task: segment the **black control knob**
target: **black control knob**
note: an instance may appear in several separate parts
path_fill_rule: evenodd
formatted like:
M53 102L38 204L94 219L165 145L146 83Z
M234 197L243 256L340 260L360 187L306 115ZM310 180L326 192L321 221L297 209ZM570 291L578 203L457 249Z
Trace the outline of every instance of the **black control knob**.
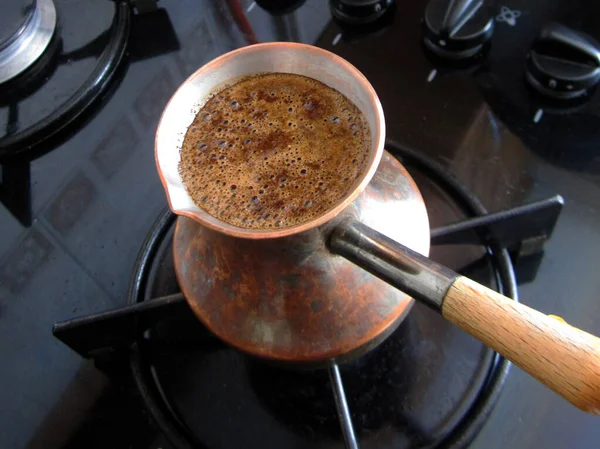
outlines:
M373 23L381 18L393 6L394 0L329 0L330 10L335 20L339 23L347 25L364 25Z
M455 60L470 58L480 53L491 38L494 26L494 16L490 7L482 0L430 0L426 8L423 23L424 43L426 47L437 55L443 58Z
M526 80L535 90L543 95L553 99L564 100L576 99L587 95L600 79L600 45L591 37L558 24L548 24L540 33L527 57Z

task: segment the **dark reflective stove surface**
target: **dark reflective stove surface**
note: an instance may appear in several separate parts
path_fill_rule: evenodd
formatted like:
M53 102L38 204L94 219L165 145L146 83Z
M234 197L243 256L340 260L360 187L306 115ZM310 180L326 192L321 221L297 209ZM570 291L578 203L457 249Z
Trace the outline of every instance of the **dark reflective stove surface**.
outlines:
M29 227L0 205L0 339L3 359L0 428L3 448L92 448L170 448L147 411L124 363L109 367L110 379L50 336L53 323L61 320L124 305L136 256L153 223L167 202L154 168L153 137L161 111L178 84L199 66L224 52L253 41L292 39L319 45L341 55L359 68L373 84L383 104L389 137L437 160L480 198L489 210L495 211L561 193L567 202L535 280L520 286L521 301L594 333L600 333L600 280L595 272L600 263L600 176L597 169L600 142L596 133L598 94L576 112L546 110L538 124L533 119L538 108L521 84L525 54L542 24L552 19L593 34L594 1L511 2L501 6L520 13L513 26L511 20L498 21L487 61L475 69L461 70L434 64L420 45L424 1L397 3L391 26L365 36L344 32L331 19L326 2L309 0L291 14L272 16L252 1L240 2L239 10L229 9L226 2L161 1L162 14L167 16L179 45L154 54L151 50L166 30L156 26L153 40L147 34L129 43L129 56L101 106L37 153L27 156L26 188L31 215ZM332 398L322 389L327 380L319 373L299 373L257 363L219 347L197 358L192 349L174 353L156 353L157 373L172 381L167 392L190 421L186 423L210 448L240 443L250 447L268 437L274 447L342 447L338 427L332 419ZM481 346L421 308L416 308L396 335L371 355L342 369L356 421L357 433L365 447L409 447L443 434L452 421L450 406L470 403L484 354ZM519 370L513 368L495 410L471 446L477 448L595 448L600 437L595 418L578 411ZM77 14L78 33L91 40L109 26L114 6L108 3L98 16L87 10ZM457 269L481 258L482 248L443 248L433 256ZM430 200L427 205L435 226L455 221L457 212L450 203ZM1 198L8 196L6 178L19 167L2 159ZM242 429L235 424L248 418L265 419L259 426ZM443 366L441 377L457 387L444 390L432 380ZM416 175L426 199L440 194ZM212 407L192 408L192 394ZM65 12L59 19L65 29L75 23ZM68 92L72 81L65 77L60 92ZM69 43L71 49L79 49L89 41ZM439 403L439 411L427 406L433 398ZM92 66L96 53L80 62ZM70 9L79 3L55 1ZM7 109L2 109L2 122L9 123ZM490 279L484 264L481 280ZM416 353L425 357L411 366ZM376 397L380 408L367 406ZM291 382L303 387L288 391Z

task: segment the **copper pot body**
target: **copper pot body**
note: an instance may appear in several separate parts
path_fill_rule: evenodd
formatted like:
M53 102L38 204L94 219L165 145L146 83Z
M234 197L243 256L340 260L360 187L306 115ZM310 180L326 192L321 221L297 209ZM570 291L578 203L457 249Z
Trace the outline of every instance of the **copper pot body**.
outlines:
M413 305L412 299L340 256L332 254L327 247L328 238L335 226L345 219L354 218L425 256L429 250L429 224L423 200L413 180L400 163L384 151L385 125L382 108L373 88L359 71L342 58L319 48L296 43L270 43L246 47L221 56L200 69L184 82L169 102L159 124L155 147L157 166L172 210L179 215L174 238L175 267L181 289L195 314L215 334L237 348L260 357L281 361L312 364L353 357L379 343L394 330ZM183 138L196 113L213 93L248 75L267 72L294 73L314 78L338 90L357 105L366 118L371 130L372 146L368 165L347 196L333 208L312 221L281 230L256 230L234 227L209 215L193 203L186 191L178 171L179 155Z

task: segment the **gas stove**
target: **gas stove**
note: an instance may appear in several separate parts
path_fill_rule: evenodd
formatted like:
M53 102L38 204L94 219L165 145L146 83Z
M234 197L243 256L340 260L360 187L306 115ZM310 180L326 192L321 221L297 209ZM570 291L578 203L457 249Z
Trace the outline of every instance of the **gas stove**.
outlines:
M259 41L292 40L315 44L348 59L372 82L384 107L388 138L386 148L407 167L423 194L432 226L432 258L503 293L598 335L600 327L596 293L600 286L591 268L598 265L600 184L596 135L599 99L594 92L594 48L580 42L593 42L595 3L579 1L511 2L469 12L470 2L462 2L475 30L450 42L436 12L445 2L344 1L228 2L151 2L26 2L13 10L0 50L18 41L19 32L36 23L35 8L53 4L57 18L42 54L0 86L2 133L0 140L0 225L0 319L5 363L2 432L6 447L277 447L591 447L600 435L588 417L528 377L496 354L418 304L390 338L360 358L328 370L301 371L268 364L234 351L208 332L190 313L174 277L170 242L175 218L168 210L154 163L153 138L160 113L177 86L198 67L226 51ZM545 78L544 56L556 56L555 36L570 38L559 56L584 64L591 83L569 90L557 73ZM581 91L574 99L559 93Z

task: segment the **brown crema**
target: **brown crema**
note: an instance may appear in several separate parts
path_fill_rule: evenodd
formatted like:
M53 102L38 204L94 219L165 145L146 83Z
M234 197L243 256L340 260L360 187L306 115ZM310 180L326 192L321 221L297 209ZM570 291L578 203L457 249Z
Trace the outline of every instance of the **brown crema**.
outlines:
M181 154L180 170L186 189L196 204L212 216L237 227L256 229L286 228L302 224L324 214L343 200L365 169L371 149L371 137L365 118L355 105L339 92L311 78L293 74L274 73L249 77L221 91L210 99L201 109L186 133Z

